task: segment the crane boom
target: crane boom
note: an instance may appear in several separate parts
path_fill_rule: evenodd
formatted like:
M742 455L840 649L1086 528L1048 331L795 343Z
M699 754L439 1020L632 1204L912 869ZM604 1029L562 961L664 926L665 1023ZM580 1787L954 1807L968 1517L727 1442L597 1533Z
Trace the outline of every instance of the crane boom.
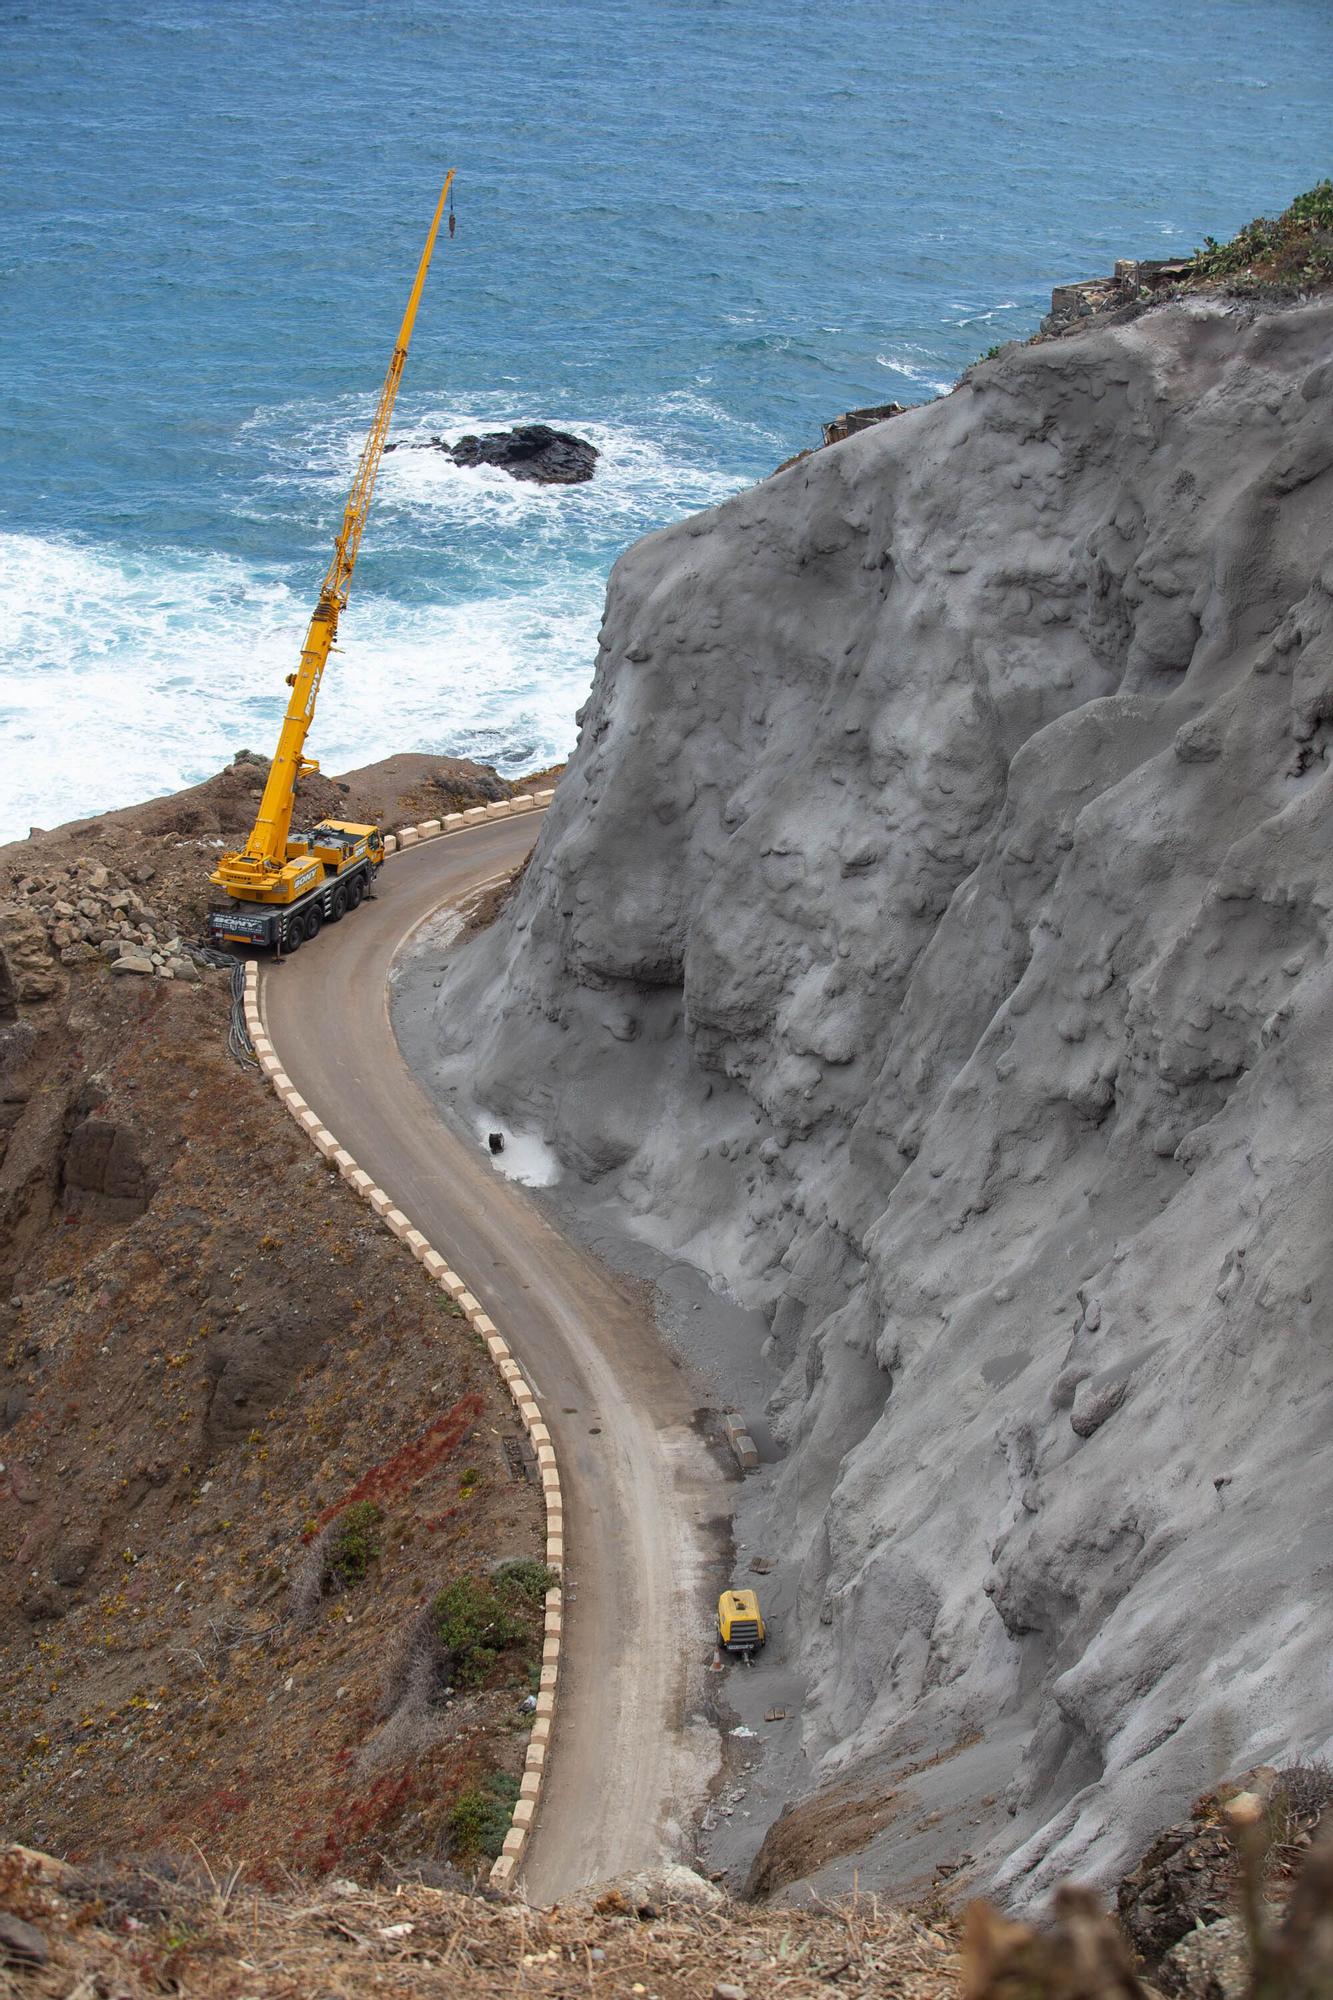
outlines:
M445 204L455 174L451 169L444 183L416 273L370 431L364 443L331 560L307 632L297 671L287 677L291 695L256 818L243 850L222 855L210 880L241 900L286 904L308 893L330 868L337 874L355 842L336 837L321 844L318 836L362 835L361 853L378 829L345 827L342 823L316 829L308 839L290 839L297 781L302 773L319 768L304 756L304 747L341 611L345 607L417 313Z

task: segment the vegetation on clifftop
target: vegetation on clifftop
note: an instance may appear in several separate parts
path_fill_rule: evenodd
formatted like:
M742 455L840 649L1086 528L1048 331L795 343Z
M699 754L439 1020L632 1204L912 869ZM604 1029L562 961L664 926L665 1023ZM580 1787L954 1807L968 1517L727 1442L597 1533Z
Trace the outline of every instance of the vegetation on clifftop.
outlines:
M1206 236L1202 250L1196 250L1192 262L1193 275L1206 279L1238 279L1258 284L1311 285L1333 280L1333 180L1326 178L1298 197L1276 218L1256 217L1225 244Z

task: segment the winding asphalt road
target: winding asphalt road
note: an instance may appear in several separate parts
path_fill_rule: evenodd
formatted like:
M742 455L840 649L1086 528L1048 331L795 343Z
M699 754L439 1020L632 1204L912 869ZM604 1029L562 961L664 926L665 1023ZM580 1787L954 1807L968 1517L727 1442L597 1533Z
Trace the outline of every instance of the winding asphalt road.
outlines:
M706 1566L717 1560L726 1488L695 1430L688 1384L632 1288L558 1233L520 1187L498 1175L483 1152L448 1129L405 1064L389 1022L388 983L394 955L425 917L511 871L535 843L540 815L491 822L408 850L386 865L374 899L297 954L263 969L260 1008L285 1071L325 1124L467 1282L497 1324L539 1397L560 1461L566 1520L566 1605L556 1721L538 1819L522 1868L522 1891L537 1905L678 1856L717 1757L716 1737L703 1721L690 1722L711 1640Z

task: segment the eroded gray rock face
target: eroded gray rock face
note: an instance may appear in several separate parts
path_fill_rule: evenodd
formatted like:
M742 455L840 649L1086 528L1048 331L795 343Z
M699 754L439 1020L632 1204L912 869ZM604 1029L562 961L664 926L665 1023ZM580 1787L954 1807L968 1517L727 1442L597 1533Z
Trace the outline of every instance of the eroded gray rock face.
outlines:
M567 1162L617 1190L642 1231L767 1309L784 1378L775 1413L788 1450L774 1506L801 1559L805 1746L820 1777L890 1757L906 1739L1021 1720L1027 1745L1011 1789L1012 1830L982 1859L1019 1904L1071 1869L1107 1880L1226 1768L1328 1749L1333 1466L1327 1448L1333 1333L1333 868L1328 750L1333 698L1333 308L1317 305L1252 319L1208 303L1004 356L948 398L870 430L629 551L615 569L579 746L511 910L458 957L439 995L443 1067L495 1111L544 1128Z

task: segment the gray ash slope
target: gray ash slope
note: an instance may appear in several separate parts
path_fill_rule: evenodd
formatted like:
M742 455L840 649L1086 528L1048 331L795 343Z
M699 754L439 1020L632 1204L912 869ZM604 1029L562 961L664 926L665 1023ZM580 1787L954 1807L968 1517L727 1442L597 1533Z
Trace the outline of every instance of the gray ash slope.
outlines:
M628 551L614 571L582 736L517 899L452 965L439 996L440 1069L501 1114L544 1129L569 1164L616 1192L639 1230L769 1313L782 1463L772 1516L798 1558L809 1783L890 1770L911 1744L1006 1728L1025 1748L979 1870L1021 1904L1071 1870L1105 1880L1223 1769L1330 1748L1333 1299L1333 777L1333 306L1268 311L1207 300L1001 356L948 397L847 441Z

